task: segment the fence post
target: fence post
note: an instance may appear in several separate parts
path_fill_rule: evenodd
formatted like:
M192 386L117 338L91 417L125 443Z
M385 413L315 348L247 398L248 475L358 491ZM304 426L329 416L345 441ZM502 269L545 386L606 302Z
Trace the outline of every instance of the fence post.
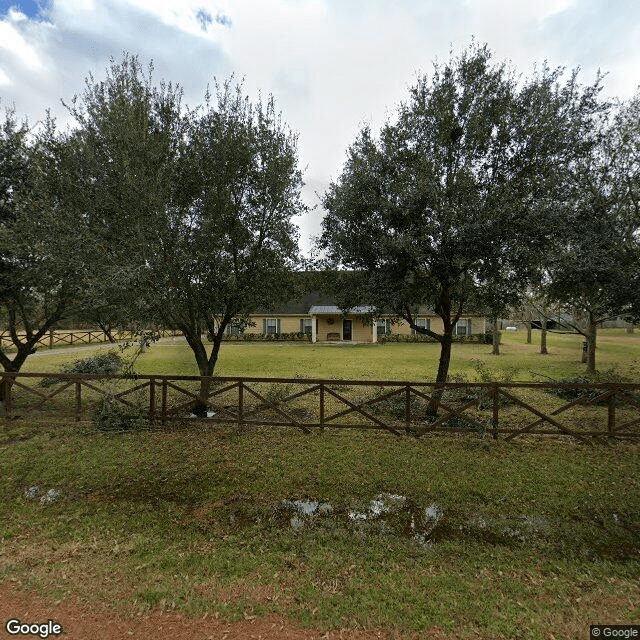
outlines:
M609 437L613 437L615 429L615 399L616 395L615 393L609 396L608 403L608 421L607 428Z
M49 331L49 349L52 349L54 345L54 331L52 327Z
M492 383L493 407L493 417L492 426L493 438L496 439L498 438L498 434L497 429L498 429L499 409L499 398L498 385L497 381Z
M4 408L5 419L9 424L12 419L12 385L9 377L5 375L2 382L4 389L4 400L3 402Z
M149 421L152 425L155 421L155 379L151 378L149 386Z
M241 430L243 427L243 395L244 388L243 381L240 379L238 387L238 426Z
M167 402L167 393L168 389L167 384L167 379L163 377L162 386L162 401L161 416L161 420L162 424L166 424Z
M324 431L324 420L325 406L324 408L325 400L325 391L324 384L322 381L320 384L320 427L321 431Z
M410 398L411 389L409 385L407 385L405 391L405 420L406 424L405 429L407 434L409 434L411 429L411 396Z
M76 379L75 388L75 418L76 422L81 421L82 408L81 401L81 381Z

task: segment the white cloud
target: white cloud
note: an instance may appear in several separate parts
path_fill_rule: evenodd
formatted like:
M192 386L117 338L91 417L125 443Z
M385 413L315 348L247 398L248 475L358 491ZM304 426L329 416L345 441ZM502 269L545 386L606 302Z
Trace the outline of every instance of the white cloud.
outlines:
M29 21L25 15L12 9L5 20L0 21L0 49L4 50L5 55L12 57L15 63L22 65L31 71L40 72L44 66L35 46L25 35L29 35ZM25 26L25 34L23 34L19 28Z
M3 69L0 68L0 86L3 85L8 85L12 84L10 79L6 74Z
M469 44L472 36L494 49L496 60L511 59L520 72L529 74L535 61L548 60L550 65L582 66L584 82L593 79L598 66L610 73L605 83L608 95L630 96L640 81L640 5L634 0L603 3L598 0L395 0L257 0L52 0L45 12L48 22L33 21L13 11L0 20L0 96L4 105L15 102L19 114L27 114L32 121L41 117L46 107L65 118L59 101L81 91L88 71L101 78L111 56L119 60L123 51L139 54L143 63L154 58L156 79L164 78L183 84L187 103L201 102L206 84L235 72L251 95L273 93L285 119L299 134L301 165L307 166L305 196L311 205L317 202L313 191L322 192L339 171L349 145L364 122L369 122L376 131L389 113L393 114L418 72L430 73L435 56L446 61L452 48L457 53ZM320 210L303 220L303 244L308 231L319 229Z

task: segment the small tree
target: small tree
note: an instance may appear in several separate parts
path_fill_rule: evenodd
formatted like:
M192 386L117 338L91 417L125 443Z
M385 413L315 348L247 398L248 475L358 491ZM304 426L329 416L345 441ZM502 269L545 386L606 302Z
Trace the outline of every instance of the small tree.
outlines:
M289 299L294 285L292 272L297 260L297 231L291 220L305 209L300 198L301 174L297 166L296 139L281 122L272 98L252 104L239 87L228 82L217 88L216 104L207 103L204 114L190 122L187 147L180 166L180 183L183 187L177 195L174 210L159 217L150 241L155 248L154 257L149 263L149 303L164 323L181 329L193 351L202 376L212 376L225 330L231 321L246 323L250 313L261 308L267 308ZM209 386L205 379L201 391L204 402ZM202 334L209 337L213 346L207 351Z
M39 341L55 323L78 310L84 302L87 288L86 273L86 241L88 236L81 201L74 187L74 178L81 166L73 137L57 134L53 120L47 118L37 132L30 132L26 123L18 127L14 111L7 111L0 136L0 303L15 353L0 351L0 363L5 371L19 371L28 356L34 352Z
M583 336L587 344L587 372L594 373L596 368L597 326L603 322L621 316L637 318L640 311L640 300L638 266L640 262L640 151L639 100L637 99L622 107L610 124L604 123L596 130L597 144L593 146L590 153L571 165L568 175L566 212L568 223L564 241L558 244L549 263L547 292L550 298L562 304L572 319L564 323Z

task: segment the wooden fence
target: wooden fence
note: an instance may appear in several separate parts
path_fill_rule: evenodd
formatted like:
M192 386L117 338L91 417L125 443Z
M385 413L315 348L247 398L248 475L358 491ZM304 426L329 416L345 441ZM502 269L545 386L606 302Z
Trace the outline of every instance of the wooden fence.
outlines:
M76 345L108 342L109 339L106 333L102 331L84 331L80 330L72 331L60 331L52 330L40 339L36 344L49 348L53 348L58 345ZM0 332L0 348L14 347L10 333L7 330ZM129 340L134 338L134 333L125 331L115 331L111 333L116 341ZM158 332L161 337L183 335L179 332L171 330L162 330ZM25 334L18 334L18 338L25 340Z
M474 432L508 440L525 436L559 436L584 442L617 439L637 441L640 436L640 384L468 383L451 383L440 388L442 396L436 416L431 415L429 406L437 385L424 382L278 378L218 377L208 379L211 385L206 398L207 417L196 417L192 412L199 403L201 376L138 376L134 378L77 374L3 373L0 378L4 394L2 418L5 425L18 423L90 421L99 407L107 400L112 410L126 416L136 415L151 426L193 422L197 419L213 425L292 427L308 433L315 429L380 429L396 434L408 433L418 436L435 432L460 433ZM574 396L564 400L555 394Z

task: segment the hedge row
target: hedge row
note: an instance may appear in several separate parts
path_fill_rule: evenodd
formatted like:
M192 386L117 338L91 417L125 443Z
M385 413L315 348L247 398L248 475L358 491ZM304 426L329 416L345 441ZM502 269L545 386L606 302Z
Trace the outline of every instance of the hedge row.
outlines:
M261 333L245 333L238 335L225 335L223 340L231 341L311 341L311 334L300 332L292 332L288 333L272 334L265 335ZM392 333L386 336L378 336L378 343L382 344L387 343L412 343L425 342L429 343L438 342L433 338L421 335L405 335ZM456 343L471 343L492 344L492 333L484 333L464 336L453 336L452 341Z
M437 340L431 337L418 334L414 335L392 334L385 336L378 336L378 342L382 344L387 343L420 343L424 342L431 343L437 342ZM452 342L457 343L469 343L492 344L493 339L491 331L486 333L476 334L461 336L452 336Z
M269 334L265 335L261 333L243 333L239 335L224 335L224 340L229 341L311 341L311 335L301 332L289 332L291 333Z

